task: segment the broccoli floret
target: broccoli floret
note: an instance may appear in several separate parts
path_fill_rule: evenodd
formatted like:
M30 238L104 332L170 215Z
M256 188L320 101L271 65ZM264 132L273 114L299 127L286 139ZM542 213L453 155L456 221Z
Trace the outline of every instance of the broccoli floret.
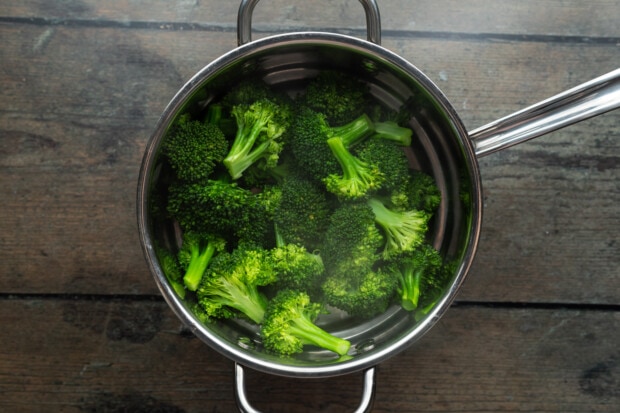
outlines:
M361 272L351 272L344 274L328 276L322 286L324 296L327 303L346 312L351 316L363 319L369 318L385 312L395 294L397 281L393 273L380 269L374 270L369 268Z
M410 202L409 207L413 209L417 209L426 211L430 213L434 212L441 202L442 196L440 191L434 179L429 175L420 171L413 171L407 187L407 192L410 198Z
M320 248L328 224L331 211L330 203L323 188L314 181L295 174L290 174L284 178L279 186L282 191L282 197L274 216L274 220L282 237L289 243L294 243L305 247L309 250Z
M191 119L188 113L179 118L166 136L162 144L162 149L169 161L178 178L189 181L198 181L209 177L216 167L224 158L228 152L228 142L220 128L215 124Z
M310 298L307 293L290 290L281 290L270 302L265 313L261 329L261 336L266 349L282 356L288 356L302 352L305 345L311 345L332 351L342 356L347 354L350 347L350 342L344 339L335 336L317 326L314 322L323 309L321 304L311 302Z
M368 104L370 95L368 86L360 80L342 72L332 71L323 71L308 84L303 100L306 105L317 112L324 114L328 123L334 126L338 126L348 123L362 114Z
M416 210L398 211L390 209L380 200L376 198L370 198L367 203L373 210L375 217L375 221L382 229L386 240L383 254L385 258L407 251L411 251L424 242L428 227L429 214L423 211Z
M283 147L282 136L288 128L291 121L291 106L276 103L268 99L262 99L249 104L240 104L232 107L231 112L236 121L237 131L229 151L222 162L229 172L232 179L239 179L247 168L258 163L261 168L268 169L277 165L280 153Z
M375 224L373 211L364 201L354 203L344 204L334 211L329 228L326 233L325 248L321 253L326 263L326 278L322 285L322 290L325 302L346 312L353 317L368 318L385 311L395 291L396 285L396 278L392 273L381 270L379 249L384 245L384 238Z
M276 224L276 246L272 250L272 256L275 269L278 275L277 281L271 285L271 289L276 291L284 289L290 289L307 292L312 298L318 298L320 293L320 285L324 277L324 262L319 254L310 252L304 247L300 245L292 243L287 243L279 233L278 227Z
M371 138L362 142L354 148L354 152L359 159L367 163L376 165L385 177L384 181L381 185L381 191L388 193L396 189L400 189L408 182L410 175L409 162L405 153L402 148L396 145L391 142L380 139Z
M332 275L364 272L375 264L380 258L379 250L384 244L384 238L375 224L373 210L364 202L353 202L340 205L335 209L330 218L330 223L326 231L324 246L321 252L327 271Z
M386 140L401 146L410 146L411 144L413 131L409 128L400 126L394 121L386 121L382 122L374 122L375 132L372 138Z
M203 183L177 183L169 188L168 209L171 216L177 220L181 228L185 231L195 231L201 233L213 233L235 243L241 240L250 240L257 242L268 238L269 231L273 230L272 219L279 197L280 191L277 187L266 188L256 193L232 183L221 180L209 180Z
M355 199L363 197L373 190L377 190L385 180L385 176L376 164L363 161L351 153L339 137L334 137L327 140L327 143L339 163L341 167L341 173L337 174L331 174L323 179L327 190L342 199Z
M183 235L182 244L178 254L178 260L185 272L183 278L183 282L186 288L191 291L196 291L206 269L214 254L223 251L226 244L224 240L218 236L201 234L196 232L187 231Z
M255 245L245 244L240 245L230 253L223 252L214 257L207 269L197 290L196 295L199 304L207 316L211 318L227 318L234 317L238 314L244 315L257 324L262 323L267 302L266 298L259 289L276 281L277 277L269 251Z
M156 253L162 270L166 278L177 295L183 299L187 295L183 281L183 272L176 256L171 252L163 247L157 246L156 249Z
M389 265L391 271L395 273L399 283L398 289L401 305L406 311L412 311L418 308L420 301L420 297L436 288L438 284L442 284L442 273L443 259L438 251L428 243L424 243L411 252L402 254Z
M374 127L367 115L361 115L345 125L337 127L330 126L324 115L307 107L303 106L298 108L290 129L290 145L292 153L296 158L300 168L308 173L313 179L320 181L327 176L341 171L340 165L327 144L327 140L338 135L348 149L353 145L373 132Z
M254 78L248 78L238 83L232 88L225 93L219 101L223 109L224 113L231 111L234 106L241 105L248 105L259 100L266 99L272 99L275 94L269 85L260 79Z

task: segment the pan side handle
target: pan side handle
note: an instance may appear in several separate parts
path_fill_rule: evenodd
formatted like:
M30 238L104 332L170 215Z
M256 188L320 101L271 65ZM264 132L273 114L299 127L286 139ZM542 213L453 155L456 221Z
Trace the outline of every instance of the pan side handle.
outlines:
M242 0L238 11L237 28L238 46L251 42L251 28L253 11L259 0ZM381 42L381 25L379 9L375 0L359 0L365 10L367 29L367 37L368 41L378 44Z
M472 139L477 157L481 157L543 135L578 122L604 113L620 107L620 68L533 105L469 132L469 137Z
M236 362L235 365L235 395L237 404L241 413L260 413L259 411L252 407L247 398L245 387L244 367ZM361 401L354 413L366 413L371 411L373 405L376 385L375 380L375 368L373 367L366 370L364 374L363 392Z

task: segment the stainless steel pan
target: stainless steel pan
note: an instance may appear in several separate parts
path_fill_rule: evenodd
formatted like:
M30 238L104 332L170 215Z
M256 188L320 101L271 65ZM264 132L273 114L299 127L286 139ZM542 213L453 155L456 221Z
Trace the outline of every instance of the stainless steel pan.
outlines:
M415 66L380 45L381 32L379 11L375 0L360 0L367 17L367 41L340 34L317 32L295 32L251 41L251 17L258 0L242 0L238 16L238 47L208 64L184 85L167 106L146 148L140 172L137 203L140 237L147 263L162 294L174 312L201 340L236 363L236 394L241 411L255 412L245 395L244 368L248 367L268 373L293 377L324 377L364 371L365 382L362 400L356 411L367 411L373 403L375 378L374 366L404 350L428 331L450 306L467 274L477 249L482 217L482 197L478 158L616 108L620 105L620 69L612 72L470 132L466 130L453 107L436 85ZM424 319L417 321L407 312L395 305L382 315L364 323L352 324L336 314L324 322L323 327L352 342L352 359L337 363L323 351L310 351L293 360L278 358L262 351L255 329L241 320L205 325L196 319L167 283L154 251L155 243L174 243L174 227L166 222L159 222L148 213L150 198L160 179L159 153L161 141L171 124L180 113L209 101L246 76L260 76L268 83L294 91L308 79L325 69L344 71L368 83L375 98L392 109L413 101L410 124L416 138L409 149L412 166L433 175L442 192L443 200L430 231L434 245L449 257L459 260L460 264L442 299Z

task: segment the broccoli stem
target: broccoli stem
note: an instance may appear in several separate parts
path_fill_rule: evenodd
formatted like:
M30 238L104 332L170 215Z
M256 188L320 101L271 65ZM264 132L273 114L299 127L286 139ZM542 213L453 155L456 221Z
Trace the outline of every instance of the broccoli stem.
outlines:
M341 338L334 336L317 326L306 317L301 317L291 321L290 332L294 335L302 340L306 344L314 345L334 352L342 356L346 354L350 347L350 342Z
M222 162L228 170L233 179L239 179L244 171L260 158L271 143L270 141L265 141L252 150L267 121L266 119L261 119L252 123L249 132L246 123L238 121L238 129L232 145L228 154Z
M407 146L411 145L412 137L412 130L408 128L399 126L396 122L388 121L383 122L375 122L374 127L375 131L375 135L372 137L378 138L385 139L396 143L402 146Z
M375 215L375 222L383 229L386 234L386 247L384 254L388 256L393 253L411 250L422 243L427 230L428 215L422 211L413 210L401 212L391 210L387 207L377 198L370 198L367 203L372 209Z
M216 249L216 248L213 242L209 242L204 251L200 251L199 245L191 249L191 258L185 274L183 278L183 281L188 290L192 291L196 291L207 267Z
M344 146L347 148L353 145L375 130L375 126L371 119L365 114L363 114L347 124L340 126L332 127L332 136L336 136L342 139Z
M404 309L408 311L412 311L417 309L420 295L420 284L422 273L422 271L416 271L412 268L407 268L404 273L400 278L400 288L399 293L401 297L401 304Z
M249 288L240 281L232 282L226 278L222 278L217 287L212 290L213 295L218 297L217 301L222 304L237 310L244 314L254 322L259 325L263 320L266 307L266 303L264 297L254 288Z
M341 138L334 137L327 140L328 145L341 167L343 174L340 176L334 174L327 177L324 181L328 190L329 191L341 197L352 199L364 196L368 191L379 187L384 180L383 174L373 166L359 159L348 150Z

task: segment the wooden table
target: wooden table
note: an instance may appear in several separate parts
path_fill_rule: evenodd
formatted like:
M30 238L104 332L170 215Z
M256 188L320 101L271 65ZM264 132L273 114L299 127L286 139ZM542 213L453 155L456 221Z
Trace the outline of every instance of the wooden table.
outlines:
M203 344L184 328L161 298L140 251L135 212L136 183L144 147L164 106L187 79L207 63L235 47L237 2L220 0L108 0L25 0L0 3L0 325L0 412L230 412L236 409L233 392L233 363ZM481 242L475 264L453 307L425 338L378 366L376 412L617 412L620 405L620 112L612 112L479 160L483 177L485 212ZM460 113L469 130L620 66L620 2L616 0L515 1L507 0L380 0L384 45L415 64L439 85ZM304 381L248 372L248 389L250 401L262 411L350 411L360 401L362 374ZM309 28L366 37L363 10L357 0L303 1L264 0L254 12L254 37Z

